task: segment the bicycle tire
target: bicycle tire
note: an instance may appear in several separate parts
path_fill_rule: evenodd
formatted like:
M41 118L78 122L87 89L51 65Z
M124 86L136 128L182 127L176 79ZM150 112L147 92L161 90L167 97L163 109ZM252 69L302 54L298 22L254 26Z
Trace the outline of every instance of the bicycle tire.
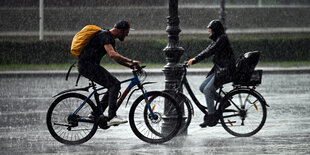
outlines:
M194 114L193 106L192 105L189 99L182 93L178 93L178 98L176 99L180 107L184 108L182 109L181 110L183 114L183 120L182 125L179 131L180 134L182 134L182 133L187 131L187 129L191 122L192 118L192 117Z
M230 92L225 96L223 101L235 102L236 106L232 104L227 108L221 112L220 120L223 127L228 133L237 137L248 137L253 135L260 131L264 125L266 120L267 114L267 110L265 101L256 91L249 89L235 89ZM218 108L222 109L224 105L222 103ZM240 109L236 108L237 105ZM236 116L234 117L228 117L230 116ZM226 118L227 122L224 122Z
M47 114L46 121L48 129L51 135L58 141L64 144L73 145L81 144L89 140L95 134L98 127L98 122L96 118L93 123L89 123L77 122L79 121L74 122L76 126L72 126L72 121L70 122L69 116L75 111L80 104L88 98L82 94L76 93L69 93L60 96L56 98L49 108ZM84 114L87 115L96 110L96 106L91 100L87 100L83 108L81 109L76 117L82 118Z
M192 118L192 117L194 114L194 110L190 100L189 100L187 96L180 92L179 93L175 93L175 91L164 91L166 92L170 92L172 93L168 93L176 100L178 104L181 109L182 115L182 123L181 127L179 131L179 134L183 134L183 132L186 132L189 125L190 125Z
M152 102L148 102L152 107L153 111L158 117L158 119L151 120L149 110L146 111L149 113L145 113L145 109L147 105L144 100L144 96L142 95L135 100L131 107L129 114L129 120L131 128L135 135L140 139L148 143L157 144L166 142L172 139L178 132L181 126L182 118L182 114L178 105L174 98L167 93L158 91L147 92L148 98L152 98ZM170 125L164 124L169 120L175 122L168 124ZM173 114L173 117L167 117L171 114ZM154 126L150 127L152 122ZM170 108L170 111L166 110ZM164 104L167 103L167 105Z
M191 122L192 117L193 113L193 108L190 101L189 100L183 93L173 94L174 99L176 99L182 113L182 123L178 134L183 134L188 131L187 130L188 127ZM147 118L147 114L148 110L147 105L144 110L144 117L146 125L151 132L158 136L165 136L161 134L163 133L158 132L154 129L153 128ZM152 96L149 100L150 103L153 103L151 102L159 96ZM171 95L171 93L168 94ZM166 90L165 92L167 92Z

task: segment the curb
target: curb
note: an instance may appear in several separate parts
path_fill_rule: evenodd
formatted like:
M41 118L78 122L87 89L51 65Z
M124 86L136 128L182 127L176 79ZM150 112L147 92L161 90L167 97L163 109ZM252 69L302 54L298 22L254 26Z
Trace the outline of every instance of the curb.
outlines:
M66 77L67 71L65 70L31 70L29 71L0 71L0 78L9 77L57 77L61 76ZM258 67L257 70L263 70L263 74L310 74L310 67L287 68L282 68L262 67ZM207 75L207 73L212 69L210 68L189 68L188 71L188 75ZM125 76L132 75L130 70L126 69L113 69L109 70L113 75L118 76ZM145 69L148 75L164 75L163 70L163 68L153 68L149 69ZM77 76L79 72L75 71L71 71L70 76Z

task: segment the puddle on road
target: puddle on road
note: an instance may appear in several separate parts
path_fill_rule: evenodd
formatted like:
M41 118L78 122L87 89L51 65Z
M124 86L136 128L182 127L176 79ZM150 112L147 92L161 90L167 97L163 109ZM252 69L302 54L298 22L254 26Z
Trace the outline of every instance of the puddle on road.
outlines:
M256 89L265 97L269 105L267 119L266 123L262 130L255 136L246 138L237 138L232 136L228 133L219 125L212 128L201 129L198 125L202 122L202 114L196 107L194 116L188 131L188 135L184 138L177 138L167 143L160 145L153 145L145 143L136 137L131 130L128 123L122 127L115 127L108 130L99 130L92 139L86 143L78 146L69 146L63 145L52 138L47 129L45 122L46 112L53 99L52 96L62 90L74 87L75 81L65 81L63 77L25 78L1 78L0 83L0 114L1 118L0 123L0 146L4 154L17 153L67 153L72 154L79 153L83 153L132 154L138 152L142 154L152 152L167 154L191 154L204 152L213 153L230 153L235 154L251 152L255 154L270 153L283 154L306 154L310 152L310 105L310 74L301 74L296 75L264 75L263 84ZM191 86L200 101L204 102L204 97L198 90L200 83L206 76L192 76L188 77ZM159 83L146 87L150 90L164 90L164 77L148 77L148 81L156 81ZM129 108L121 107L119 112L127 117ZM80 86L87 85L88 81L81 79ZM119 79L126 79L126 77L120 77ZM126 87L126 83L122 88Z

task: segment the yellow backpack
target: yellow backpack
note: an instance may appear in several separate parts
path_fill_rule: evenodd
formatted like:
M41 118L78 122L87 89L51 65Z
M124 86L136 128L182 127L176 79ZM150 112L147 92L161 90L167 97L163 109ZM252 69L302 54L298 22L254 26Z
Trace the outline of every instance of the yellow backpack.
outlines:
M71 47L71 51L70 51L72 55L74 55L77 59L83 49L90 40L101 28L97 26L93 25L87 25L80 31L75 35L72 41Z

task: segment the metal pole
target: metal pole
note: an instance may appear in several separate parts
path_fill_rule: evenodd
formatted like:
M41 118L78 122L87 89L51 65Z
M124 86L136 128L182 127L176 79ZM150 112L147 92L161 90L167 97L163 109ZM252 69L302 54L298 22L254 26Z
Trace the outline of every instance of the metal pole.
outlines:
M221 8L220 11L220 21L221 21L223 25L225 30L226 30L226 17L225 4L225 0L221 0L220 7Z
M182 72L183 74L183 69L181 65L179 63L180 58L184 52L183 48L179 46L179 34L181 30L179 26L178 7L178 0L169 0L169 15L167 18L167 26L166 31L168 34L168 42L167 46L162 50L164 51L166 55L166 59L167 63L164 67L165 81L165 90L166 90L173 93L173 92L179 83L180 85L181 78ZM172 116L171 115L173 114L167 115L166 114L166 119L163 127L163 131L169 131L169 128L173 122L172 118L176 118ZM168 114L170 109L169 108L169 103L165 103L165 113Z
M258 0L258 7L262 7L262 0Z
M40 0L39 9L39 40L43 40L44 38L44 0Z

